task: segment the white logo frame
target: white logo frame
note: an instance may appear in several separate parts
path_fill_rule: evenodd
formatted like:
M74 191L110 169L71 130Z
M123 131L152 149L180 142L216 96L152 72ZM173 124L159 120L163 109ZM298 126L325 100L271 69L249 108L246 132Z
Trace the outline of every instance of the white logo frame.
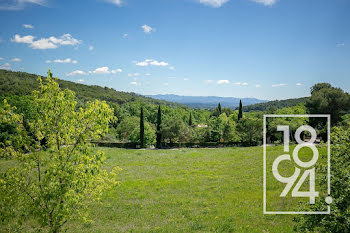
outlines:
M267 146L266 139L266 118L274 118L281 117L286 118L286 117L290 118L294 117L323 118L327 118L327 174L327 193L330 198L330 168L331 168L330 159L331 154L330 147L330 130L331 118L330 114L308 114L300 115L280 114L265 114L263 121L263 214L277 215L278 214L330 214L331 209L329 203L326 211L267 211L266 206L267 202L266 201L266 144Z

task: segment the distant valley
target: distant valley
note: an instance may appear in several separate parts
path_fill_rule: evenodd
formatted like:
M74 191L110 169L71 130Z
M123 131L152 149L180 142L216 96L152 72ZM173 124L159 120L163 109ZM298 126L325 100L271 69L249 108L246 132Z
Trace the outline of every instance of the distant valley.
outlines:
M235 109L238 105L240 100L240 98L230 97L205 96L183 96L170 94L166 94L164 95L147 95L145 96L150 97L156 99L179 103L193 108L210 109L217 107L218 103L220 103L222 107L227 107ZM269 102L266 100L262 100L254 98L241 98L243 104L244 106L262 103Z

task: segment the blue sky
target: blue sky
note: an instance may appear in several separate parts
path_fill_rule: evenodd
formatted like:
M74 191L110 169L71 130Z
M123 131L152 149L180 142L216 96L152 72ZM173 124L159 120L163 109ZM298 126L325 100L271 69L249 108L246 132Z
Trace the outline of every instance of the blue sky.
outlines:
M58 78L86 84L94 84L111 87L117 90L148 94L210 95L220 96L251 97L263 99L284 99L309 95L309 88L316 82L328 82L350 92L350 1L344 0L139 0L0 0L0 67L44 75L49 67Z

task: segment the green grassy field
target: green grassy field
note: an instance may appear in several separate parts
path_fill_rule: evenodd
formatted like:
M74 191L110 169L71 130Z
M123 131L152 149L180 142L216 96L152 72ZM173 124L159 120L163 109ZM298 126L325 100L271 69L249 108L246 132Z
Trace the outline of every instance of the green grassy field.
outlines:
M118 187L106 194L100 204L92 207L91 216L94 222L90 224L73 223L69 225L69 231L78 232L293 232L292 216L279 215L275 216L263 216L263 192L262 147L251 147L249 148L190 149L158 150L135 150L100 148L105 151L107 158L106 167L116 165L122 168L119 177L121 183ZM281 146L270 148L271 152L279 153Z

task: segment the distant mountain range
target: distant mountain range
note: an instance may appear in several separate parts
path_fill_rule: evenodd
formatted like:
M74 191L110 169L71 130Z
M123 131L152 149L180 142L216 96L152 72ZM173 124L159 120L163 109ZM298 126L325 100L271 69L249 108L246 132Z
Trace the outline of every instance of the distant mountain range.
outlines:
M228 97L206 96L183 96L170 94L166 94L164 95L147 95L145 96L150 97L156 99L179 103L193 108L210 109L217 107L218 103L220 103L222 107L227 107L235 109L239 104L240 99L241 99L244 106L268 102L267 100L262 100L254 98L242 98Z

